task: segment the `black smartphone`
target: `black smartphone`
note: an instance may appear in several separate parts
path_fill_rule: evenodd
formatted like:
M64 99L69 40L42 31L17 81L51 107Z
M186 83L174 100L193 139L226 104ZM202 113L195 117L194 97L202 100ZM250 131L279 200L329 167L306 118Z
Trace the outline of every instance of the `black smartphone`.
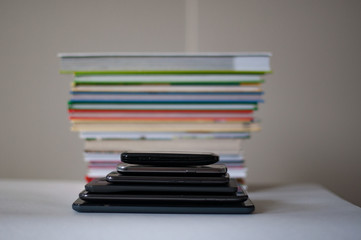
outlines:
M164 176L152 175L148 176L138 175L125 175L121 173L115 171L110 173L106 177L106 181L113 183L130 183L163 184L227 184L229 181L229 177L228 173L220 176Z
M240 188L236 193L227 194L211 193L189 193L161 192L159 193L155 192L151 193L147 192L120 193L92 193L85 190L80 193L79 196L82 200L89 201L100 201L104 203L117 201L118 202L151 202L155 201L160 202L196 202L200 203L213 202L241 202L246 201L248 197L246 193Z
M255 208L251 200L247 199L246 201L242 202L228 203L230 202L222 203L183 203L175 202L171 203L157 202L124 203L116 202L112 203L92 202L87 202L79 198L72 204L72 208L76 211L81 212L95 212L118 213L167 213L190 214L249 214L253 212Z
M157 166L141 165L135 164L121 163L117 165L117 171L125 175L165 175L172 176L176 175L183 176L218 176L223 175L227 173L227 169L225 165L221 164L204 165L198 166L181 166L177 167L163 166Z
M207 165L215 163L219 161L219 156L215 154L211 153L197 153L191 152L193 153L179 152L122 152L121 155L121 161L126 163L135 164L147 165L168 166L180 166L203 165Z
M203 185L191 184L193 185L185 184L170 185L168 184L130 184L132 183L115 184L107 182L105 178L101 178L92 181L85 185L85 189L89 192L96 193L111 193L134 192L175 192L182 193L180 192L199 193L233 193L237 192L238 184L236 179L230 178L228 183L224 185Z

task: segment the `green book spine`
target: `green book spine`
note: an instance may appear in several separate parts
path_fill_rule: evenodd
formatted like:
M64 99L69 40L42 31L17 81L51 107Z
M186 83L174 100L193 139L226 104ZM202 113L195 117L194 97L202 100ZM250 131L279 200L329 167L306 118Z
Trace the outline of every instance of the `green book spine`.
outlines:
M222 82L154 82L104 82L100 82L77 81L73 81L74 85L74 86L87 85L138 85L221 85L234 86L245 85L262 83L265 81L261 81L234 82L226 82L228 81Z

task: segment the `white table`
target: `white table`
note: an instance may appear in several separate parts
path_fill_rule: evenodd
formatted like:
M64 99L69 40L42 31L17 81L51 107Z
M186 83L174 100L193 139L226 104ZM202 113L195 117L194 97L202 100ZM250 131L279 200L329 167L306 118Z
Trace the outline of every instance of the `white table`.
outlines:
M72 210L71 206L78 194L84 187L84 182L55 181L0 180L0 239L79 239L89 240L94 239L154 239L158 240L165 239L169 240L182 239L278 239L361 239L361 208L351 204L345 201L318 185L293 185L262 189L248 193L256 206L255 214L248 215L166 214L132 214L110 213L79 213Z

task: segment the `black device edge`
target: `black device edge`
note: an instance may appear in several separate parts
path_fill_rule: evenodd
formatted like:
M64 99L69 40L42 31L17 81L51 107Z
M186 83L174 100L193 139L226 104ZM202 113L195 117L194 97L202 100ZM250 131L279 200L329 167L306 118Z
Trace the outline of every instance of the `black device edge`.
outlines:
M167 184L206 184L204 185L211 184L227 184L229 181L229 174L227 173L223 176L212 177L208 176L207 177L173 176L137 176L123 175L115 171L113 171L106 176L106 181L114 183L121 183L119 182L126 183L153 183L160 184L158 183Z
M167 175L176 176L174 175L180 176L184 175L185 176L218 176L227 173L227 167L223 164L201 165L202 166L197 165L193 166L180 166L176 167L166 166L156 166L142 165L125 163L121 163L117 165L117 171L122 174L127 175Z
M169 213L178 214L248 214L252 213L255 209L255 207L250 199L248 199L244 202L239 204L231 204L223 205L215 204L211 205L187 204L132 204L110 204L92 203L86 202L78 198L72 205L73 210L80 212L88 212L111 213L154 213L171 214Z
M137 164L167 166L176 166L199 165L204 165L213 164L219 161L219 156L215 154L211 153L199 153L191 152L193 153L183 152L133 152L128 151L121 153L120 160L123 162L133 164Z
M134 192L138 191L155 192L189 192L212 193L233 193L237 192L238 184L236 179L232 178L229 179L229 183L226 185L192 185L188 184L184 185L180 184L176 185L162 184L163 185L155 184L116 184L107 182L105 178L97 179L85 185L85 190L95 193L99 193Z

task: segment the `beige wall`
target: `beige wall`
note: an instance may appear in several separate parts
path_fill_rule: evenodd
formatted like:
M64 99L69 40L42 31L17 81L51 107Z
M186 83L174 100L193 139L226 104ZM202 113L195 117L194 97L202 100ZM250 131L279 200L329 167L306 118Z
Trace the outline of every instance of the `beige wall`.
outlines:
M359 185L361 181L361 110L360 78L361 56L361 1L271 1L267 0L261 1L200 0L196 2L188 1L189 6L196 6L199 11L186 11L186 1L154 0L105 1L75 0L70 1L38 0L31 1L1 0L0 8L0 178L82 179L86 169L82 157L82 143L76 134L69 131L70 124L67 119L66 104L71 76L58 75L59 61L55 56L59 52L110 51L182 51L189 50L210 51L272 51L274 55L271 61L274 73L268 77L265 85L266 101L257 114L262 120L263 130L246 143L246 152L250 184L264 184L306 182L319 183L350 201L361 205L361 194Z

